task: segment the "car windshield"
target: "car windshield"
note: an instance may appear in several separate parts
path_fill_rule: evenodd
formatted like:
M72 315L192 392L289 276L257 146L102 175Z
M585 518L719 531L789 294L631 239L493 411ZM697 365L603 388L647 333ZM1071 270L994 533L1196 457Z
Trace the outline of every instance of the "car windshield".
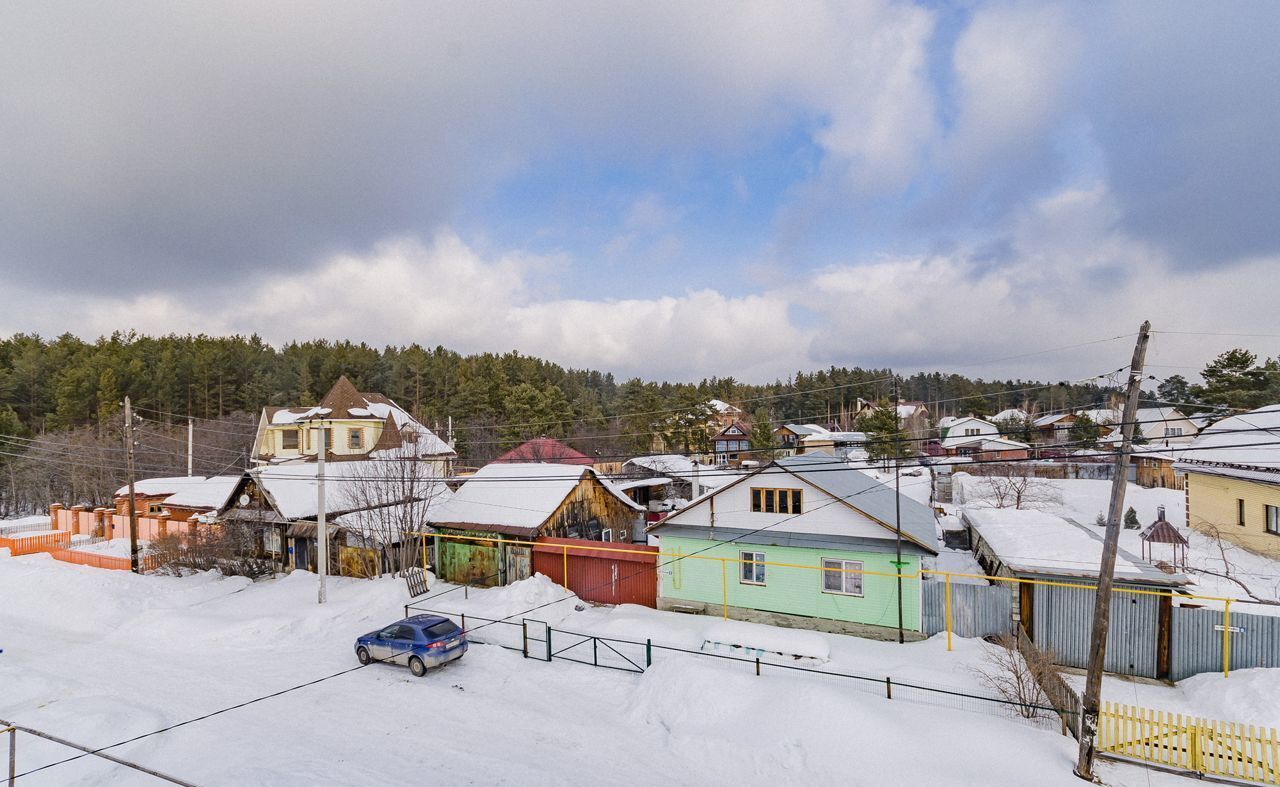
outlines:
M446 620L432 625L425 629L425 634L428 639L434 639L449 636L458 633L461 629L451 621Z

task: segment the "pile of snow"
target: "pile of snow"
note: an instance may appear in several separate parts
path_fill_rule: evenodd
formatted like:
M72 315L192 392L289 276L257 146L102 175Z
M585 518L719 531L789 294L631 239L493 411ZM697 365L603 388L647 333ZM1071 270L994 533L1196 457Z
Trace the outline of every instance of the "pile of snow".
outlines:
M774 654L827 662L830 658L830 648L827 640L816 632L782 628L733 620L725 620L711 625L705 630L702 651L727 652L737 657L754 658L767 654Z
M36 529L46 528L50 526L51 522L49 515L35 515L10 519L0 519L0 533L5 532L11 529L17 530L29 527Z
M573 611L573 604L568 602L577 599L576 595L566 590L541 573L503 587L482 590L470 589L465 609L467 614L498 621L510 617L517 623L525 617L551 623L557 622ZM449 601L451 605L463 599L456 598Z

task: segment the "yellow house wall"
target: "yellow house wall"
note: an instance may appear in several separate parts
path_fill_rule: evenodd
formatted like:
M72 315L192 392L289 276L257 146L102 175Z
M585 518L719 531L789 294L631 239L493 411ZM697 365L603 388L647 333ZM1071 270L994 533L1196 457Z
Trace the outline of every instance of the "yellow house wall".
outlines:
M1224 538L1248 550L1280 559L1280 537L1265 531L1265 505L1280 506L1280 485L1272 485L1213 475L1189 472L1186 479L1186 493L1188 520L1190 527L1212 536L1215 531ZM1237 522L1237 500L1245 500L1245 523L1242 528Z
M269 454L279 457L314 456L316 452L315 426L322 424L330 429L330 452L339 455L366 455L377 442L383 430L384 422L368 420L339 420L321 422L311 421L302 426L295 424L270 425L266 428L259 454ZM284 432L302 428L299 442L300 450L284 449ZM351 431L361 431L361 448L350 448L350 435Z

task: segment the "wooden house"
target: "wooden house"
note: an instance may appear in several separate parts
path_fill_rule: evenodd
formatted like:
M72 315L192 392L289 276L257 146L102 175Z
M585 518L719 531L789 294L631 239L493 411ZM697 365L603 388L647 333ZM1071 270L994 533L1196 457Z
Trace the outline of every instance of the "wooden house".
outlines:
M467 480L445 504L431 511L430 526L444 537L436 539L436 576L455 583L485 586L503 585L531 576L532 542L545 537L580 539L630 544L634 529L642 525L644 509L589 467L547 463L488 464Z
M750 458L750 429L742 421L734 420L720 430L711 439L715 460L715 464L719 466L738 465L744 460Z

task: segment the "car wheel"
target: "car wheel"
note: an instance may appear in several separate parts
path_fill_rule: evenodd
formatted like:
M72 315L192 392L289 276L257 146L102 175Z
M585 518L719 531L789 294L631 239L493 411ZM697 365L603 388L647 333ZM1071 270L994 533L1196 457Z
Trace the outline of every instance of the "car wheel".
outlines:
M357 656L358 660L361 665L367 665L372 661L372 657L366 648L362 646L357 649Z
M424 662L418 656L412 656L409 661L409 667L412 673L416 677L422 677L426 672L426 667Z

